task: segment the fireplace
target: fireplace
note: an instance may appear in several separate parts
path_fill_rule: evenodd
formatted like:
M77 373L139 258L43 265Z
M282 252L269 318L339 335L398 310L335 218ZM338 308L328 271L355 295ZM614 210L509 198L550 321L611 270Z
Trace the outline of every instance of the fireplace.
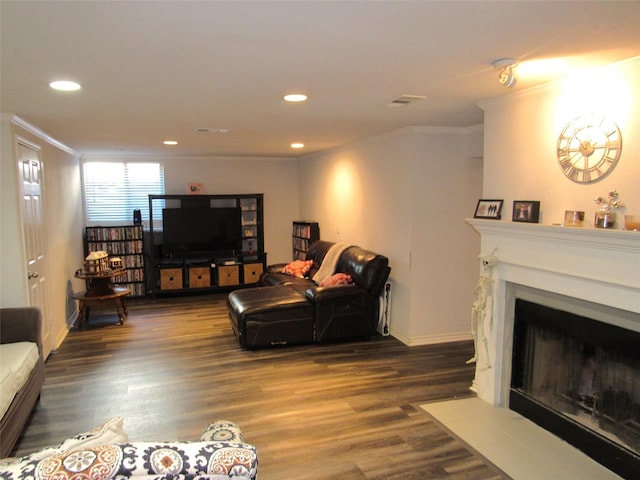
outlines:
M631 476L616 470L624 454L638 472L638 415L630 412L638 402L638 346L640 342L640 234L635 232L574 228L473 219L468 221L482 236L481 256L494 255L498 264L489 271L481 268L482 275L490 278L492 287L486 306L485 318L479 325L478 335L484 342L478 342L475 378L471 387L481 399L491 404L513 409L528 417L530 412L544 415L534 421L551 432L575 444L574 436L590 444L594 438L605 442L585 453L625 477ZM614 367L622 371L631 371L636 387L601 387L600 384ZM532 307L540 321L521 322L523 305ZM628 414L626 421L632 425L631 430L615 431L613 423ZM616 336L622 340L615 345L621 356L611 359L605 353ZM612 398L628 406L620 412L610 412ZM528 362L539 367L527 373L522 366ZM597 390L586 388L590 378ZM626 395L635 395L635 400L625 400ZM593 363L608 362L608 368ZM533 361L535 352L543 356ZM560 379L568 384L560 387ZM580 381L584 373L584 386Z
M509 407L572 444L605 466L626 478L630 478L640 470L640 333L596 320L516 298L511 382Z

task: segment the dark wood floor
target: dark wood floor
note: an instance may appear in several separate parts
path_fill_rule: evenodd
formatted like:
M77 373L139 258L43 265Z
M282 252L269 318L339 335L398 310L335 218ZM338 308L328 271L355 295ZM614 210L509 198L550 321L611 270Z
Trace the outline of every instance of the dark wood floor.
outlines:
M219 418L234 421L242 428L246 441L258 446L260 480L291 479L498 479L502 476L433 423L418 405L432 401L468 396L474 368L464 363L473 354L471 341L410 348L389 336L367 342L291 347L252 351L240 350L231 330L222 294L137 301L131 303L125 325L91 325L83 331L72 330L57 352L48 358L42 398L14 454L21 455L55 443L115 416L122 416L130 440L197 440L207 424Z

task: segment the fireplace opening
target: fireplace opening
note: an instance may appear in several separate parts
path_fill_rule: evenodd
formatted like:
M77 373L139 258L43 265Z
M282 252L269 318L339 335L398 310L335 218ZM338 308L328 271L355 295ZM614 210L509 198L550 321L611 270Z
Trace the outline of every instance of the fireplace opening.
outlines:
M515 303L515 313L511 383L509 398L509 407L568 442L611 470L626 478L633 478L640 470L640 333L518 298Z

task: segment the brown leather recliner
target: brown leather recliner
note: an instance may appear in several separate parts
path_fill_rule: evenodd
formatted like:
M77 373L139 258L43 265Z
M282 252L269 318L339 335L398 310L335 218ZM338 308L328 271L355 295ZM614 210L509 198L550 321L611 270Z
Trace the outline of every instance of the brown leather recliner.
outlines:
M313 265L305 278L295 277L282 273L285 264L270 265L260 278L260 287L234 291L227 298L230 320L235 333L243 347L255 347L282 344L325 342L350 339L367 338L375 335L379 319L380 297L390 273L387 257L369 251L357 246L350 246L341 253L336 264L335 272L349 274L353 280L353 284L324 287L317 285L312 279L320 267L327 253L334 243L322 241L312 243L307 253L307 260L313 260Z

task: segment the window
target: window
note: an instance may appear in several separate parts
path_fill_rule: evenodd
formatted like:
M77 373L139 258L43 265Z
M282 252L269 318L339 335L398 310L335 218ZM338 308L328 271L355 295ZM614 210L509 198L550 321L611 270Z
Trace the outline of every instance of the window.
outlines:
M149 220L149 194L164 194L164 178L163 167L162 163L140 162L118 162L86 161L83 166L84 176L84 188L87 225L103 225L132 222L134 209L140 209L143 220Z

